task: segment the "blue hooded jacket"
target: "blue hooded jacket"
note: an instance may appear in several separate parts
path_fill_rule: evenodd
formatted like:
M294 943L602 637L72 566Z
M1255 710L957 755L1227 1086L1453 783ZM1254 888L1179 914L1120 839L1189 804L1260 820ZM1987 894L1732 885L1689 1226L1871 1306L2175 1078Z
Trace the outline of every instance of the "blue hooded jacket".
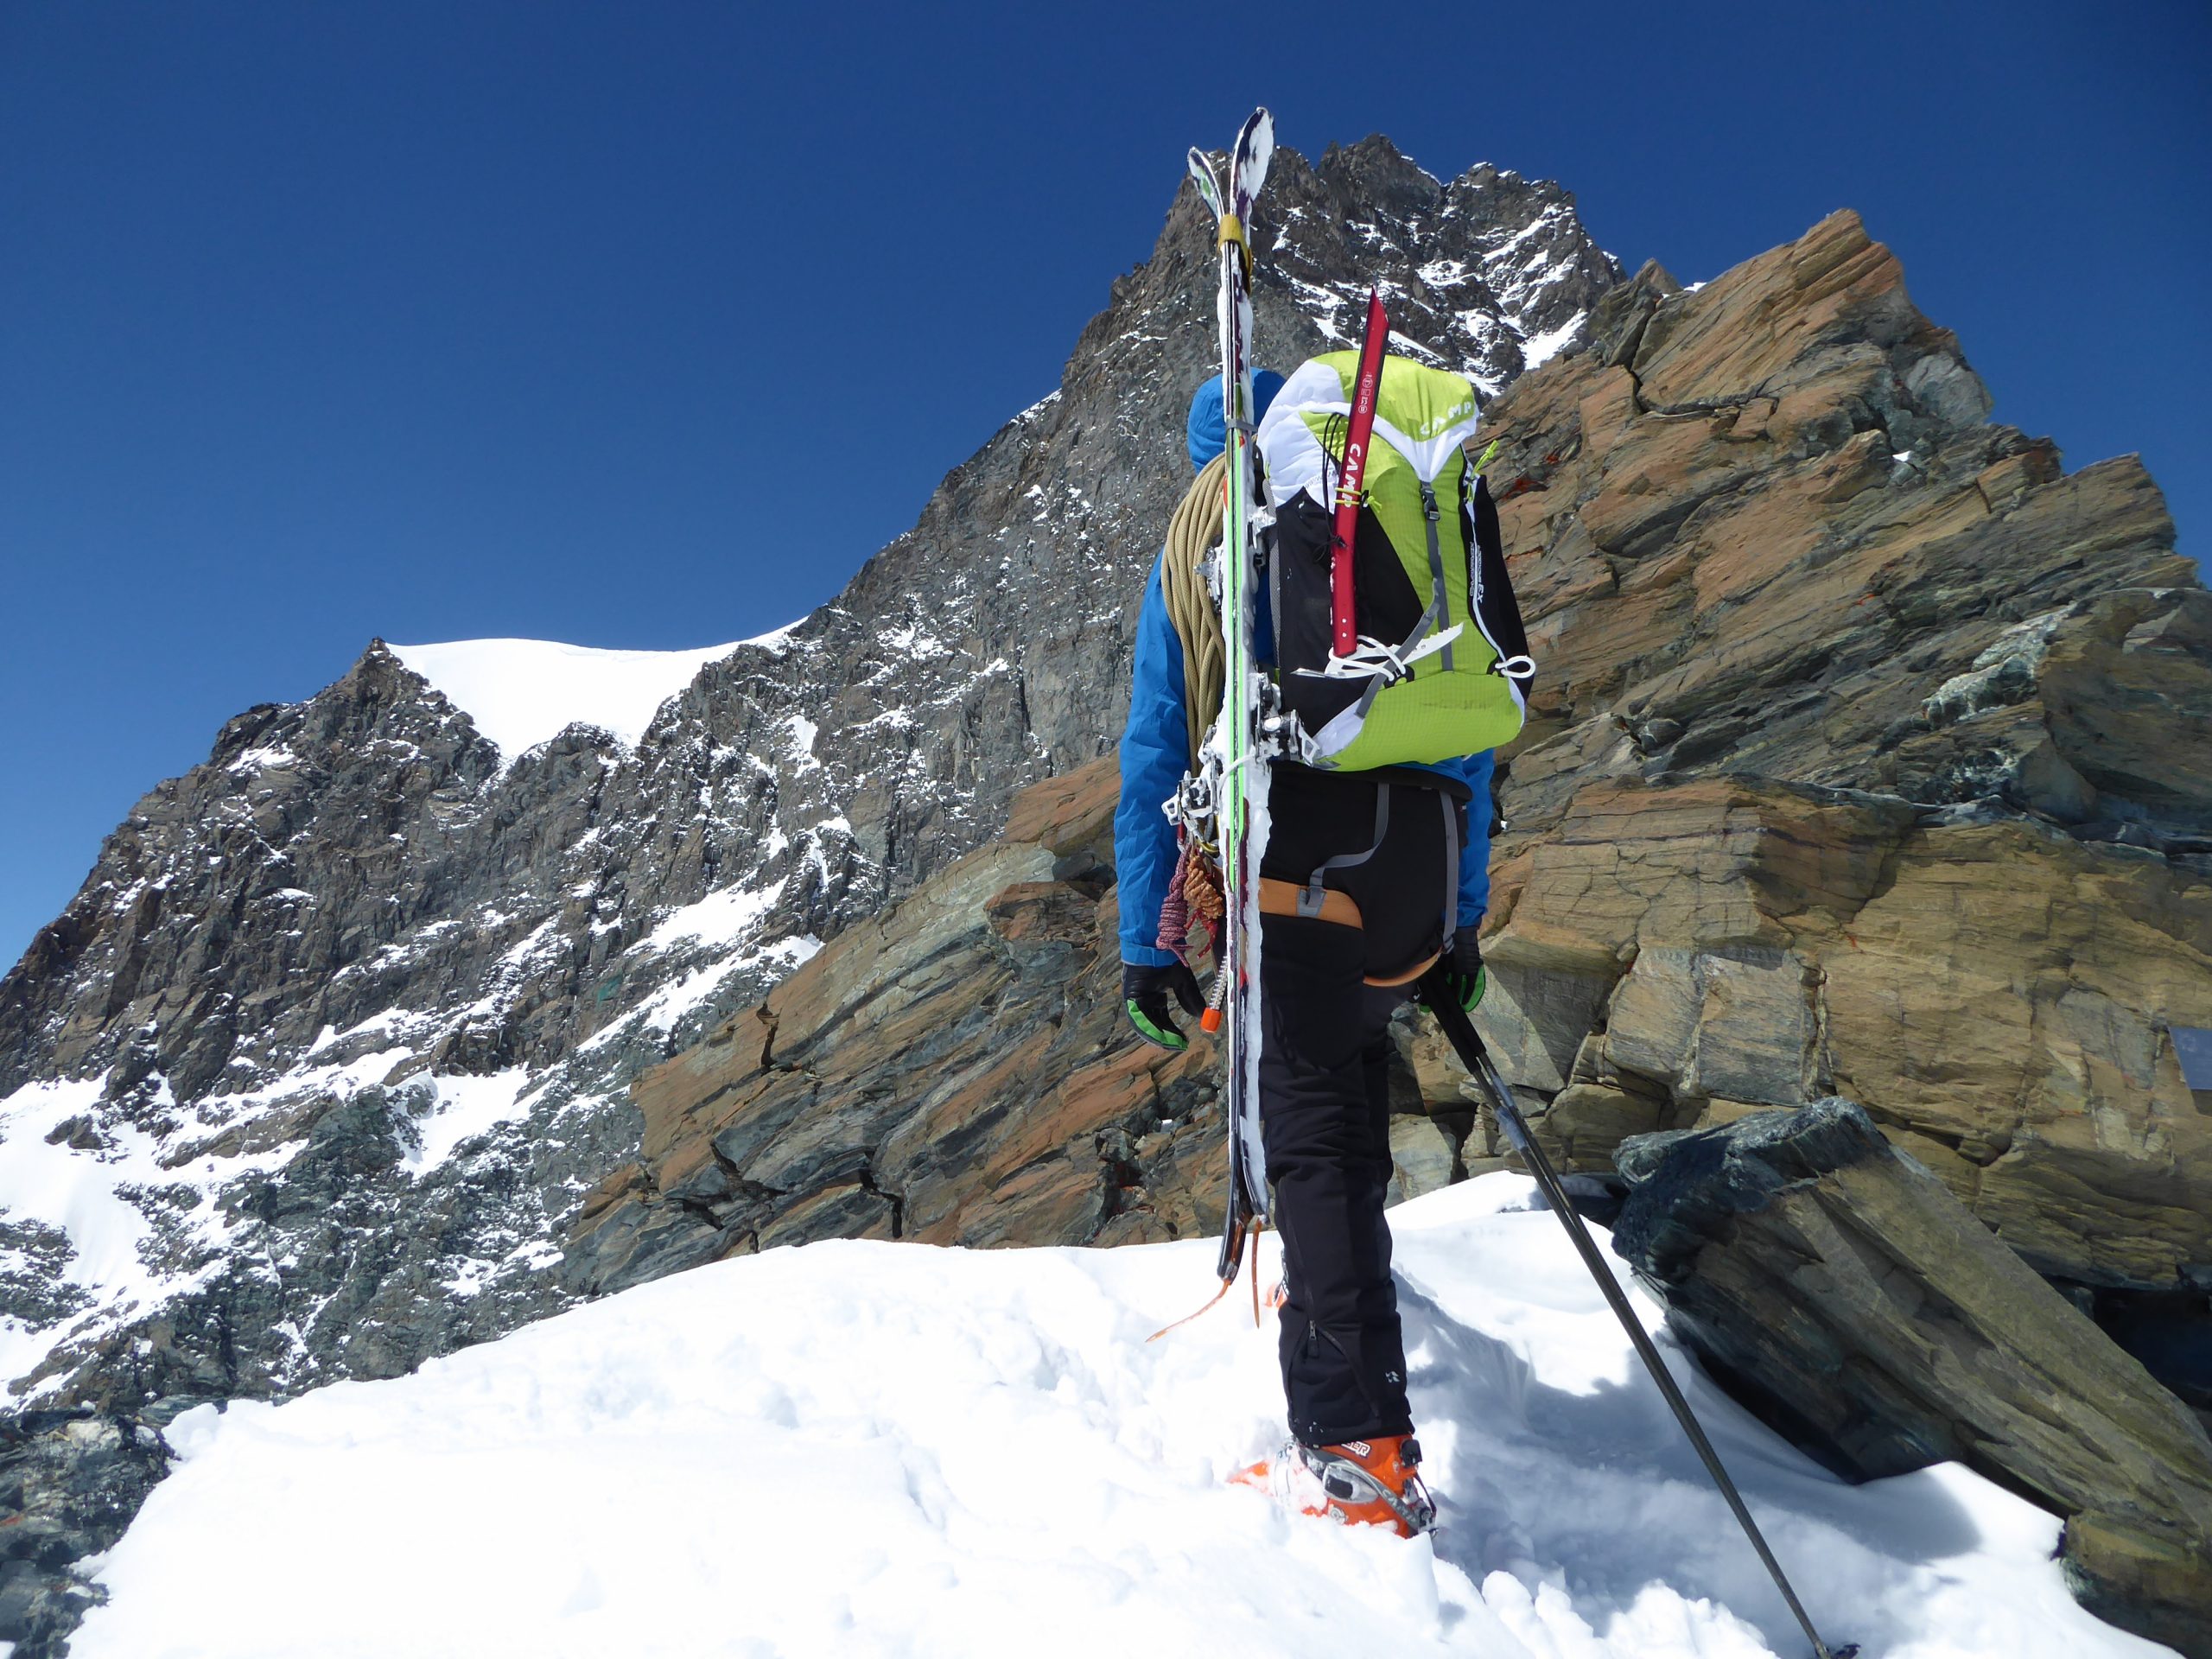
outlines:
M1173 954L1156 947L1159 916L1176 861L1175 832L1162 807L1174 794L1186 770L1188 743L1182 646L1165 609L1160 560L1155 560L1137 622L1129 716L1120 747L1121 793L1115 823L1122 959L1126 963L1158 968L1173 963ZM1490 886L1487 867L1493 753L1487 752L1426 768L1464 782L1472 796L1466 808L1469 842L1461 858L1457 925L1472 931L1486 912ZM1217 379L1208 379L1196 390L1186 421L1186 444L1194 470L1200 470L1226 448L1226 429ZM1263 415L1283 383L1281 376L1262 369L1254 376L1255 415ZM1273 635L1267 589L1262 585L1255 632L1263 660Z

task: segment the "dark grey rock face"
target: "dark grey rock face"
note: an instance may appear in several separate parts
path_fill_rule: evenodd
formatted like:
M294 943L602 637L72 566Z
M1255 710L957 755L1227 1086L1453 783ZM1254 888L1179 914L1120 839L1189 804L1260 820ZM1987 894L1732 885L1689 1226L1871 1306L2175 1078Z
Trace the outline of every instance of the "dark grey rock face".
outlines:
M1186 187L1148 263L1118 279L1052 393L947 477L915 524L802 624L704 668L632 746L581 726L523 755L502 755L454 706L378 642L340 680L302 704L254 708L225 727L207 764L154 789L109 839L83 889L0 984L0 1155L42 1147L54 1180L92 1190L106 1230L100 1250L33 1215L0 1215L0 1364L26 1406L105 1414L134 1445L182 1401L285 1393L343 1376L387 1376L552 1311L568 1300L556 1247L587 1192L638 1154L640 1123L627 1084L760 995L813 949L995 834L1016 790L1103 753L1123 718L1128 642L1144 578L1185 475L1181 416L1214 351L1211 228ZM1488 392L1567 342L1620 272L1583 232L1565 192L1484 167L1444 185L1376 138L1307 162L1281 151L1255 217L1259 353L1281 366L1338 344L1370 281L1382 282L1407 348L1471 372ZM111 1537L119 1515L93 1474L54 1487L75 1542ZM65 1464L82 1433L26 1416L19 1432ZM23 1626L27 1657L67 1623ZM67 1608L57 1580L38 1605Z
M1614 1246L1667 1300L1670 1327L1825 1463L1855 1478L1879 1478L1955 1459L2067 1516L2069 1573L2088 1605L2112 1622L2199 1654L2212 1644L2212 1444L2191 1413L1984 1226L1924 1166L1892 1148L1862 1107L1834 1096L1792 1111L1759 1112L1724 1128L1637 1137L1622 1144L1617 1161L1631 1190L1614 1228Z
M167 1449L153 1423L80 1409L17 1412L0 1429L0 1500L9 1521L0 1537L0 1640L15 1643L15 1654L58 1654L94 1596L71 1569L80 1558L114 1541L168 1467Z

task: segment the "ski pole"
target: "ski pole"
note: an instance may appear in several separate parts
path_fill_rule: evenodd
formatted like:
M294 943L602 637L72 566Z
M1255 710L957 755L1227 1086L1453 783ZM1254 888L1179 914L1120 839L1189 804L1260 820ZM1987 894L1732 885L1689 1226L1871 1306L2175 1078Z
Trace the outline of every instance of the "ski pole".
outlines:
M1452 993L1440 966L1432 968L1421 982L1421 994L1471 1075L1489 1099L1500 1125L1529 1167L1548 1204L1560 1219L1672 1411L1812 1646L1815 1659L1853 1659L1857 1644L1831 1649L1820 1637L1694 1414L1579 1214L1572 1207L1555 1168L1529 1132L1506 1082L1500 1077L1469 1016Z

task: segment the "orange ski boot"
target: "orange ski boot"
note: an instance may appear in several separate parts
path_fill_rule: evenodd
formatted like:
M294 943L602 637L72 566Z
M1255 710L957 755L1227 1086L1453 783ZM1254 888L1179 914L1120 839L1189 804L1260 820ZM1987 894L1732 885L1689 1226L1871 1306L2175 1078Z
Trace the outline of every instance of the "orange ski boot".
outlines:
M1236 1471L1230 1482L1265 1491L1302 1514L1334 1517L1345 1524L1387 1525L1408 1539L1433 1528L1437 1509L1418 1472L1421 1449L1412 1436L1395 1436L1320 1447L1290 1441L1275 1459Z
M1298 1445L1295 1452L1306 1469L1318 1478L1324 1495L1323 1508L1309 1512L1331 1514L1347 1524L1389 1525L1408 1538L1433 1528L1437 1509L1418 1472L1421 1453L1417 1440L1410 1435L1352 1441L1319 1448Z

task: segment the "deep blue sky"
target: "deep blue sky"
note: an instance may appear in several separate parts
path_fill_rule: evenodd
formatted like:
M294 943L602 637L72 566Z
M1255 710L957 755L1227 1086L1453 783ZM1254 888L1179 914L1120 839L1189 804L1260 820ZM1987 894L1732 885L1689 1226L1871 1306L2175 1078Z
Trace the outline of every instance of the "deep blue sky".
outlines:
M2058 439L2071 467L2134 448L2146 454L2194 553L2212 498L2206 291L2212 11L2200 3L1472 6L966 4L957 8L640 3L9 0L0 19L0 962L10 962L80 881L105 835L147 786L203 759L219 722L254 702L302 697L340 674L372 634L407 641L512 634L638 648L707 644L780 625L827 597L1001 421L1047 391L1114 276L1147 255L1192 142L1223 145L1255 101L1274 108L1280 140L1307 153L1379 130L1440 176L1484 159L1572 188L1592 232L1630 267L1656 256L1684 281L1709 277L1848 204L1899 252L1922 308L1958 331L2006 420Z

